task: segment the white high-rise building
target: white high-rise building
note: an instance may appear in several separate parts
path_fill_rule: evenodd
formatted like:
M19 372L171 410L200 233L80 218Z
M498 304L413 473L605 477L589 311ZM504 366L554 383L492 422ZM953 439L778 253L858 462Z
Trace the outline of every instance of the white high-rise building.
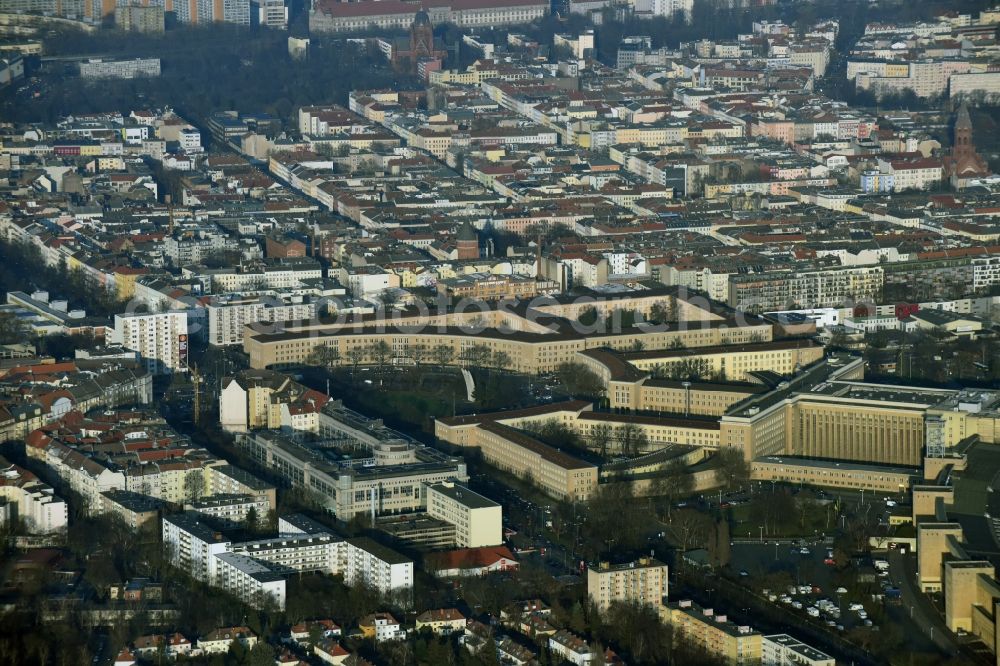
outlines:
M186 372L188 368L187 362L189 339L186 312L162 312L160 313L128 313L115 316L114 341L128 349L137 352L151 374L170 374L176 372Z
M641 14L649 14L655 16L661 16L669 18L682 11L689 20L693 8L694 0L633 0L633 6L636 13Z
M284 0L254 0L251 8L254 15L255 22L259 25L277 29L287 29L288 23L288 8Z

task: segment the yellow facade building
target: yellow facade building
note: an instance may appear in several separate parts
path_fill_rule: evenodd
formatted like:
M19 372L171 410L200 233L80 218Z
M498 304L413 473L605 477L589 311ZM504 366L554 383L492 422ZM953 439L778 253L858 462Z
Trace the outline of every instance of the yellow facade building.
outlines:
M694 646L734 666L760 664L762 649L762 635L748 626L734 624L724 615L714 613L714 609L702 608L687 599L676 602L672 602L663 607L663 613L673 629L675 639Z

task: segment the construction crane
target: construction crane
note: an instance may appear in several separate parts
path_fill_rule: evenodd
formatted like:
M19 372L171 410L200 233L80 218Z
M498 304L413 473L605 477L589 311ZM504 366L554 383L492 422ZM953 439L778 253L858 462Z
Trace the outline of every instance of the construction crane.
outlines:
M195 425L199 425L200 419L200 384L201 376L199 372L197 364L191 365L191 374L193 385L193 421Z

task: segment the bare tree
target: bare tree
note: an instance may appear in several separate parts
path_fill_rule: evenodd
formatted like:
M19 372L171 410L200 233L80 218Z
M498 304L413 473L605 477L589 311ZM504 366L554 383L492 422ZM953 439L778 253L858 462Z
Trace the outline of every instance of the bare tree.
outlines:
M346 356L352 367L352 383L356 378L357 369L361 362L367 355L366 349L362 347L354 347L347 350Z
M196 500L204 494L205 488L205 479L200 469L189 471L185 476L183 484L186 498L190 501Z
M333 346L323 344L315 347L306 361L310 364L330 369L338 365L341 359L341 355L339 349Z
M383 381L386 368L392 356L392 349L389 344L383 340L379 340L371 345L369 349L369 355L376 366L380 384L381 385Z
M434 362L441 366L450 365L454 359L455 355L453 348L444 344L434 347L431 351L431 357L433 358Z
M694 477L688 472L682 460L673 460L667 466L662 475L656 477L653 481L651 491L659 500L658 505L666 510L666 514L669 520L674 503L680 499L688 496L694 492Z
M609 447L609 443L612 439L614 435L612 425L601 423L594 426L590 431L589 438L591 445L603 457L607 456Z
M743 455L743 451L734 447L725 447L719 449L716 455L718 463L716 474L716 479L718 483L728 490L733 490L744 486L749 482L750 472L750 466Z
M639 426L633 423L627 423L619 426L614 433L621 452L625 456L636 455L646 449L649 444L648 439L643 429Z

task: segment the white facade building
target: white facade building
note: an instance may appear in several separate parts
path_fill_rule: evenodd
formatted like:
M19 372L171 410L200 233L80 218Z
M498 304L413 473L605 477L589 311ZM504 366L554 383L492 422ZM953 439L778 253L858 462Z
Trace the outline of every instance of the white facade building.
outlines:
M178 141L182 150L186 153L199 153L204 151L202 144L200 131L193 127L187 127L178 131Z
M93 59L79 63L80 75L84 78L107 78L130 79L141 77L155 77L160 75L160 59L156 58L138 59L130 60L111 60Z
M217 573L213 584L233 594L254 606L264 605L269 600L279 608L284 609L286 601L286 580L283 574L273 571L266 565L248 556L230 552L224 552L217 555Z
M217 574L218 560L216 556L228 552L232 544L222 534L208 526L198 514L184 512L163 517L162 523L162 540L166 555L171 564L187 572L196 579L209 584L215 584Z
M258 25L278 29L287 29L288 23L288 8L283 0L256 0L253 4L252 9L255 21Z
M285 577L292 572L318 572L334 575L342 574L347 585L365 584L384 594L409 592L413 585L413 561L365 537L345 541L315 521L296 515L282 517L279 521L279 536L274 538L234 543L205 523L199 514L189 511L164 517L162 523L164 549L171 564L186 571L199 580L227 590L252 604L260 605L268 595L283 609L285 601Z
M832 657L786 634L763 636L761 643L761 666L835 666L836 660Z
M115 316L114 342L138 353L150 374L168 374L187 371L188 339L188 315L184 312L164 312L162 313L128 313Z
M366 537L346 540L344 576L345 583L352 585L363 583L384 595L411 590L413 586L414 570L413 561L386 547Z
M427 489L427 513L434 518L453 524L456 528L456 546L460 548L473 548L498 545L502 544L502 506L450 480L442 483L429 485Z
M12 519L22 520L30 533L48 533L65 531L68 523L68 511L66 502L55 495L51 487L41 482L31 473L0 458L0 505L5 504L10 511L0 511L0 525L6 522L5 515Z
M259 323L268 324L276 322L310 319L316 316L316 304L299 298L286 303L277 297L228 295L224 298L212 299L207 308L208 316L209 345L220 346L243 344L244 326Z

